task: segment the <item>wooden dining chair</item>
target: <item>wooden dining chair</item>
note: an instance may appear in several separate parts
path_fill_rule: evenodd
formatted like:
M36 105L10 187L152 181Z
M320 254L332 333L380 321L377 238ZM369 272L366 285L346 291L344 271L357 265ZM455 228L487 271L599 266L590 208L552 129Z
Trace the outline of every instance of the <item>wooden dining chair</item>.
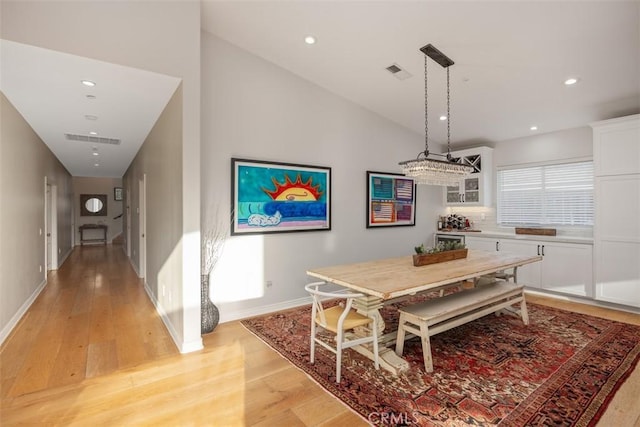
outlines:
M374 356L375 368L379 370L377 321L375 317L368 317L356 312L352 307L353 299L364 296L360 293L351 293L347 291L327 292L318 289L328 283L322 282L313 282L304 287L312 296L311 332L310 337L310 363L314 364L315 352L315 344L317 343L336 354L336 382L340 384L341 376L341 366L342 350L361 344L372 343ZM316 337L317 325L336 334L336 345L335 348ZM347 340L347 332L357 327L364 326L371 324L371 335ZM322 304L322 300L327 298L336 299L343 299L344 303L325 309Z

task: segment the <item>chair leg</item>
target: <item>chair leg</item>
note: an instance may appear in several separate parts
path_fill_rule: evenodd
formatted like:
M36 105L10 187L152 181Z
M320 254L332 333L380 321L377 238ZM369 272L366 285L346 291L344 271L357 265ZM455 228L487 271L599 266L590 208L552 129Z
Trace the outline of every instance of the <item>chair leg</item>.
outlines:
M336 383L340 383L341 379L341 369L342 349L343 335L342 331L339 331L337 335L336 356Z
M312 318L311 324L310 345L310 363L314 365L315 347L316 327L315 321Z
M404 325L406 321L405 318L405 314L401 313L400 315L397 334L395 352L398 356L402 356L404 347L405 335Z
M428 328L426 321L420 321L420 332L422 344L424 363L425 367L425 371L429 373L433 372L433 363L430 345L430 340Z

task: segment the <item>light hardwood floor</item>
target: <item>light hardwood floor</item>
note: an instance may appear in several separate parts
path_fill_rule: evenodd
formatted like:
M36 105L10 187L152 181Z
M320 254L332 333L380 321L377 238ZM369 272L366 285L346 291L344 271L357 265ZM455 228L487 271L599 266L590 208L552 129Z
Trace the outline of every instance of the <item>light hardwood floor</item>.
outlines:
M1 399L0 425L112 425L321 426L368 425L363 420L236 322L219 325L215 332L204 337L205 350L183 355L177 351L120 247L77 247L59 271L50 273L48 285L0 349ZM636 369L618 393L599 426L640 426L640 369ZM535 296L527 296L531 301L636 324L640 324L640 316Z

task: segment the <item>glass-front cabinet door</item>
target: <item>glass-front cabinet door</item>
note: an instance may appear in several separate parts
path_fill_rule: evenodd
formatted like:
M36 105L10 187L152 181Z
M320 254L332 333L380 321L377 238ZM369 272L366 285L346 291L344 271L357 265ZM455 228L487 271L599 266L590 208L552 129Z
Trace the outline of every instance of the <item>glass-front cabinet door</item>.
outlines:
M451 153L454 161L474 167L474 170L469 177L464 179L459 185L445 186L445 204L449 206L462 206L466 205L475 206L491 206L491 198L492 154L493 149L489 147L479 147L477 148L456 151Z
M448 204L459 203L461 200L460 187L459 185L455 185L453 186L447 186L446 189L446 203Z
M480 200L480 181L479 177L469 178L465 179L464 183L465 189L463 196L463 203L478 203Z

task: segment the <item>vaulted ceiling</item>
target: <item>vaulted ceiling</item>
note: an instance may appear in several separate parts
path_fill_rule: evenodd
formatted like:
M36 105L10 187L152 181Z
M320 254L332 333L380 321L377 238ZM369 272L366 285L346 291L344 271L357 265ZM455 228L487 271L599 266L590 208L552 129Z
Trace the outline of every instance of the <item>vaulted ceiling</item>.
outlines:
M419 133L424 135L424 55L418 50L430 42L455 62L451 69L451 123L453 143L492 142L531 135L531 125L540 133L586 125L591 121L635 113L640 110L640 2L593 1L319 1L205 1L202 5L202 28L331 91ZM439 142L446 141L446 124L437 119L446 112L446 71L429 59L429 133ZM385 68L393 64L398 65L413 76L399 81ZM317 37L314 46L302 42L306 35ZM565 87L564 80L577 76L579 83Z
M424 135L424 55L418 50L430 42L456 62L451 68L451 129L453 146L499 141L586 125L590 122L640 112L640 2L598 1L583 2L557 1L323 1L203 1L201 9L202 30L215 35L324 88L420 134ZM75 176L122 176L180 81L176 78L3 40L0 88L66 167ZM446 122L437 119L446 113L446 72L433 61L429 61L429 139L442 144L446 139ZM394 63L411 76L401 81L386 69ZM71 141L66 134L74 134L80 139L105 138L91 141ZM303 42L306 35L316 36L317 42L311 46ZM566 87L564 80L575 76L579 83ZM80 83L84 78L97 83L91 89ZM111 138L122 141L119 145L107 144Z

